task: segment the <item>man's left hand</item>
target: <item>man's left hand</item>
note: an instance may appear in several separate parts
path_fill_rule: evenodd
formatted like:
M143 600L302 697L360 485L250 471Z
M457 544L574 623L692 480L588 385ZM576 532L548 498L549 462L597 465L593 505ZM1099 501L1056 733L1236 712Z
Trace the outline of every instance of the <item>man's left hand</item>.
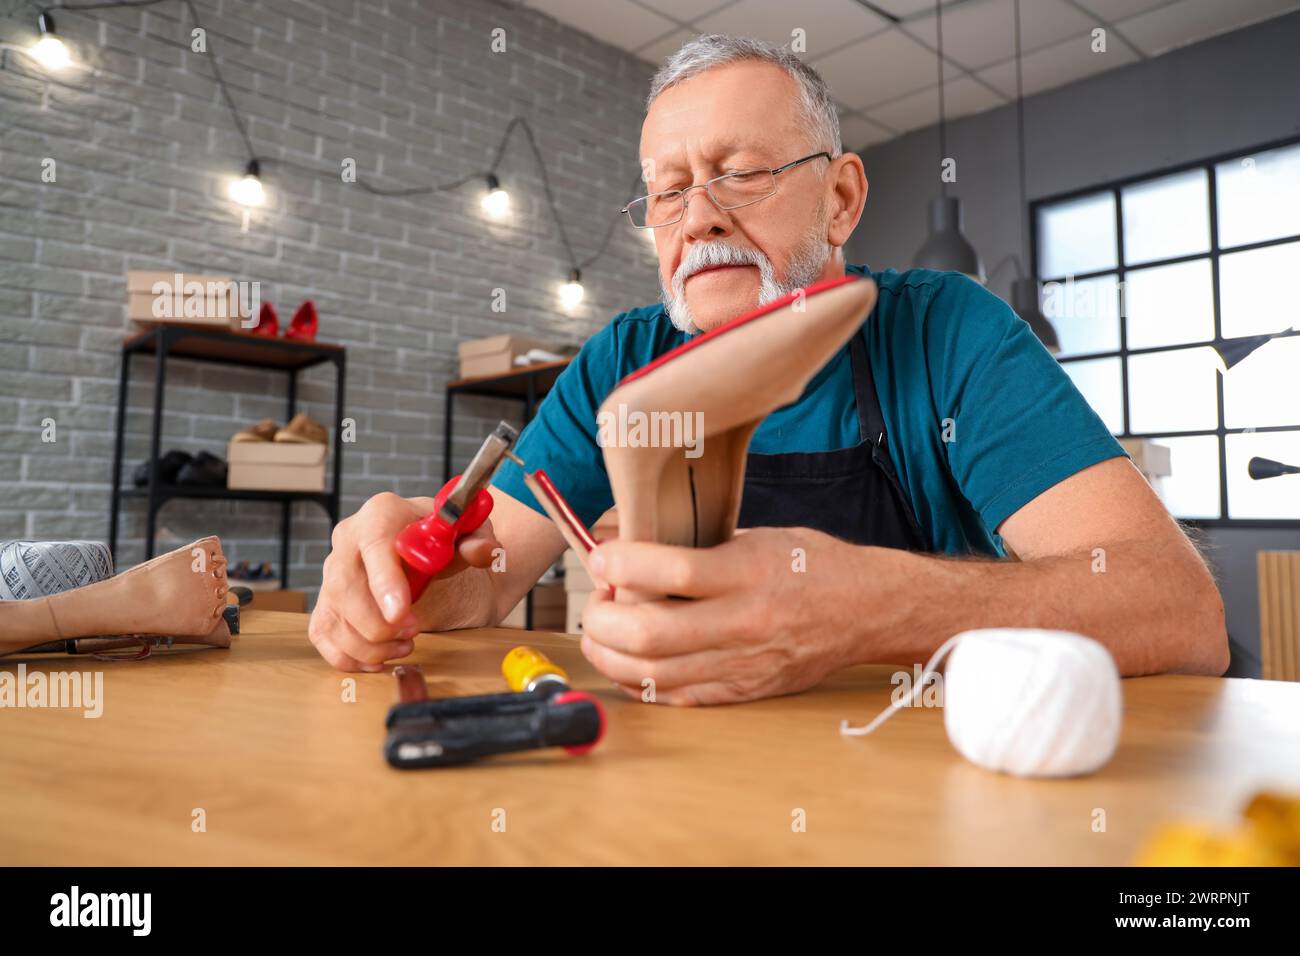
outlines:
M867 551L807 528L761 528L747 531L718 546L699 549L644 542L610 541L593 550L593 569L609 586L674 597L637 603L617 603L605 589L595 591L584 611L582 651L595 668L637 698L678 705L731 703L801 691L818 683L830 672L855 662L855 640L860 640L861 616L852 610L863 607L865 582L852 570Z

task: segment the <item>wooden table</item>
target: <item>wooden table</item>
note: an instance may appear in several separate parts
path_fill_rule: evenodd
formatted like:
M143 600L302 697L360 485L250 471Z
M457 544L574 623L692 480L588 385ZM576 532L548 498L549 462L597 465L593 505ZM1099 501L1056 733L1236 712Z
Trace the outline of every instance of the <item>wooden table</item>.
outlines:
M382 759L383 719L396 691L391 673L344 675L328 667L305 638L306 615L250 611L232 649L176 652L146 662L105 664L62 656L28 663L28 668L105 670L104 716L90 720L71 710L0 709L0 862L71 864L1124 864L1156 824L1177 816L1229 822L1251 794L1264 786L1300 790L1300 684L1171 676L1126 680L1123 742L1114 761L1092 778L1035 782L989 773L966 762L948 745L938 709L905 710L870 738L841 738L840 718L861 722L889 702L893 667L855 667L802 695L731 707L679 709L630 701L589 668L570 636L491 629L421 637L416 649L435 696L501 690L499 663L507 650L526 639L570 670L576 686L597 692L607 708L610 729L602 746L585 758L550 751L508 756L454 769L397 772ZM202 808L207 831L193 832L194 810ZM1105 811L1106 832L1093 832L1097 809ZM355 680L355 703L343 700L348 677ZM807 831L791 826L802 809Z

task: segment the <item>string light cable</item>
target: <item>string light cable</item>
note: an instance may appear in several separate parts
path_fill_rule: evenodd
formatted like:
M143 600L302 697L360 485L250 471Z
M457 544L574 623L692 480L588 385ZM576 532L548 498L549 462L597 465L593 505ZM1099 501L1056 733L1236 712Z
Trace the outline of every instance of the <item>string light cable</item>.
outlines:
M493 219L503 219L510 208L509 194L503 189L497 173L514 132L519 129L536 164L546 207L555 223L557 234L569 265L568 280L560 288L561 302L569 309L582 300L581 272L606 254L620 215L613 216L596 250L580 261L565 227L544 157L532 128L525 117L515 116L508 122L487 169L446 182L424 186L390 187L379 186L357 174L353 182L366 193L383 198L408 198L454 191L476 182L484 182L483 210ZM264 203L261 175L263 166L281 167L336 180L339 172L309 166L282 157L258 156L244 118L237 107L214 50L208 57L215 83L245 149L246 159L242 178L231 183L230 197L247 208ZM8 69L4 56L11 48L22 51L50 70L58 70L72 63L51 15L59 12L81 13L99 10L149 7L174 0L106 0L75 4L42 4L34 0L19 0L3 14L13 18L20 6L25 5L37 11L40 40L28 50L5 43L0 50L0 69ZM186 9L195 29L206 32L194 0L175 0ZM626 199L636 196L641 181L639 173L627 190Z

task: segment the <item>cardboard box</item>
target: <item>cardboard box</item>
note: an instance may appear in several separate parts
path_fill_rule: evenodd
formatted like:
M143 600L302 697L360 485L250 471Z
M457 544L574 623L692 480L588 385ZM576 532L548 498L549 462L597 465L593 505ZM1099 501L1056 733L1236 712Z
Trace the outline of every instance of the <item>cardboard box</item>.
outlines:
M585 606L591 595L592 591L571 591L567 593L565 629L566 633L578 635L582 634L582 616Z
M581 619L583 610L595 586L593 581L575 552L571 548L563 555L564 584L566 595L566 614L565 633L582 634ZM616 509L610 509L596 521L590 530L598 541L618 538L618 522Z
M1120 443L1139 471L1150 480L1158 478L1171 476L1171 456L1169 447L1147 439L1121 438Z
M173 272L154 272L132 271L127 273L128 285L128 315L131 320L144 323L171 322L211 327L239 329L249 310L244 308L236 285L229 277Z
M564 574L564 585L566 592L588 592L594 589L594 583L573 548L565 551L563 558Z
M232 442L228 444L227 454L228 470L227 488L238 490L263 490L321 492L325 490L326 445L313 443L267 442Z
M564 589L558 584L538 585L533 588L533 630L562 632L565 625L566 597ZM521 628L526 627L526 612L525 601L521 600L501 622L501 626Z
M468 378L504 374L516 369L513 363L516 356L523 354L534 348L539 348L556 351L553 344L518 335L503 334L461 343L458 347L460 365L459 378Z
M254 597L244 610L257 610L284 611L298 613L304 613L306 609L306 594L302 591L287 589L275 589L254 592ZM240 582L231 582L237 585Z

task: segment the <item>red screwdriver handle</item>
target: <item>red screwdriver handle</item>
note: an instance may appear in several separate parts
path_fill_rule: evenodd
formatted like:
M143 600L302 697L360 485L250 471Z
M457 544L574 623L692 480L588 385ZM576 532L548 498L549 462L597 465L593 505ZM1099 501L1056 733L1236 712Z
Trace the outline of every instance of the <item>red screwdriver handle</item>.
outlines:
M461 477L456 475L442 487L435 497L435 508L429 515L408 525L396 538L396 551L403 562L413 605L417 601L431 580L451 563L455 555L457 541L480 527L493 510L493 500L487 489L480 489L467 507L453 524L449 524L440 517L439 512Z

